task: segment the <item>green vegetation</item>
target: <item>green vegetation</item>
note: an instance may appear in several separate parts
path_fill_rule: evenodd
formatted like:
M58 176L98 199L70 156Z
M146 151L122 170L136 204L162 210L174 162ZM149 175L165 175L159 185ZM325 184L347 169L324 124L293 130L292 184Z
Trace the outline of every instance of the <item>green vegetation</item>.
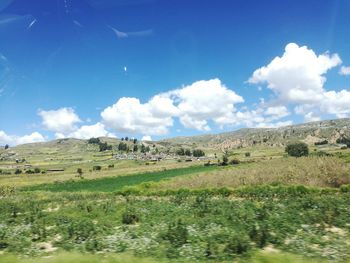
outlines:
M302 142L297 142L299 143L294 143L287 145L285 150L290 156L297 157L308 156L309 152L309 149L307 144Z
M246 148L213 148L208 144L189 141L175 146L167 142L144 142L138 144L137 140L126 138L122 141L109 138L92 138L87 141L71 139L61 139L53 142L15 147L8 150L0 149L0 262L34 263L53 262L220 262L350 262L350 149L343 149L332 141L316 145L309 143L310 155L294 158L285 154L284 147L266 147L274 140L265 133L264 137L254 136L255 146ZM100 151L100 144L112 145L112 151ZM175 155L178 149L181 156ZM134 156L138 159L128 159Z
M350 256L349 231L349 209L350 196L348 192L301 187L272 187L241 188L231 191L220 189L216 191L203 190L195 192L179 190L165 194L155 193L149 196L138 196L130 194L125 196L108 193L52 193L36 192L16 194L12 193L0 199L0 219L2 223L0 242L3 251L19 254L36 255L44 255L56 249L88 253L92 252L107 253L131 253L137 256L156 258L166 260L202 261L213 260L221 262L230 262L234 259L248 260L257 251L272 249L300 255L339 261L345 260Z
M110 177L98 179L82 181L68 181L59 183L38 185L26 188L24 190L31 191L37 191L35 190L58 192L64 191L69 192L83 191L102 192L106 192L117 191L123 189L123 187L137 185L142 183L151 182L155 182L159 181L163 179L167 179L178 176L182 176L186 175L193 174L205 171L211 171L218 168L214 167L194 166L193 167L160 171L151 173L145 173L134 175L126 176Z

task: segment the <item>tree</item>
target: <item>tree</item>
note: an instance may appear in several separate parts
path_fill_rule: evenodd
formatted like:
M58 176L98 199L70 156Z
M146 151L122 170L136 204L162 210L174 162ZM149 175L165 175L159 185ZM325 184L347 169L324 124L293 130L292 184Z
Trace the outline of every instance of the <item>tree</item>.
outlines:
M336 142L340 144L346 144L349 149L350 147L350 139L348 138L343 137L336 140Z
M184 152L186 156L191 156L191 152L190 149L186 149L185 152Z
M228 163L228 157L226 153L223 155L223 158L222 165L227 165Z
M93 171L99 171L103 168L99 165L95 165L97 166L93 166Z
M150 152L150 147L148 145L145 149L146 152Z
M9 148L9 145L7 143L4 148L5 150Z
M137 143L137 139L135 137L133 140L134 145L135 144Z
M105 143L99 143L99 150L100 152L108 150L112 150L112 145L108 145L105 141Z
M193 149L193 156L196 157L200 157L205 156L205 154L203 150L199 149L195 149L194 151Z
M137 152L138 150L138 146L135 144L133 147L133 152Z
M288 155L295 157L308 156L309 152L309 149L307 144L302 142L296 142L298 143L293 143L286 146L285 151L286 153L287 151Z
M179 148L176 152L177 155L184 156L185 154L185 150L183 148Z
M126 135L125 140L126 141L130 140L129 139Z
M98 138L93 138L95 137L91 138L88 140L89 145L90 144L100 144L100 139Z
M126 143L120 142L118 146L118 150L121 151L127 151L128 149L128 147Z
M140 149L141 153L145 153L146 152L146 148L144 144L141 145L141 151Z
M78 174L80 178L82 178L83 172L82 168L78 168L77 171Z

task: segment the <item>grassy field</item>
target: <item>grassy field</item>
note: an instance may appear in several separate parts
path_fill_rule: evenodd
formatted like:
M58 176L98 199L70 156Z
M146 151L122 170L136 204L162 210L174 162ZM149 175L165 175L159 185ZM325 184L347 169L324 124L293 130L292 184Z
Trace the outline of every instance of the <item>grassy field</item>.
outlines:
M84 180L78 179L74 181L65 181L60 183L39 185L28 187L23 188L24 191L33 191L38 190L43 191L62 192L60 191L73 192L82 191L105 192L111 192L121 190L127 186L132 186L148 182L157 182L161 180L168 179L179 176L186 176L192 174L196 174L204 172L208 172L220 169L217 167L207 167L203 166L190 166L192 167L173 169L169 170L165 169L161 171L144 173L126 176L110 177L100 178L102 179Z
M126 196L100 192L88 193L66 193L30 192L5 196L0 199L0 218L1 222L0 243L2 248L9 253L33 256L47 255L53 252L73 251L88 253L131 253L135 256L157 258L163 260L205 261L209 260L229 262L235 259L247 259L255 253L261 251L281 253L286 252L312 258L338 261L345 260L350 256L349 191L324 191L320 189L280 187L243 188L239 191L230 193L224 191L215 193L205 190L198 192L177 191L167 195L137 196L130 195Z
M350 186L350 151L332 147L311 147L311 156L300 158L286 157L282 148L268 148L260 147L240 149L229 152L229 160L238 160L239 164L224 166L203 166L208 161L179 162L174 159L152 163L141 161L112 159L112 152L99 153L94 147L83 142L70 140L36 149L32 145L22 146L19 150L11 149L19 157L25 157L27 162L17 164L14 159L0 160L0 169L13 172L0 175L0 261L21 263L44 262L232 262L350 262ZM26 164L43 169L64 168L64 172L37 174L13 174L14 169L24 169ZM77 177L77 168L82 168L84 180ZM94 165L101 165L101 171L92 171ZM216 164L219 160L212 158L211 163Z

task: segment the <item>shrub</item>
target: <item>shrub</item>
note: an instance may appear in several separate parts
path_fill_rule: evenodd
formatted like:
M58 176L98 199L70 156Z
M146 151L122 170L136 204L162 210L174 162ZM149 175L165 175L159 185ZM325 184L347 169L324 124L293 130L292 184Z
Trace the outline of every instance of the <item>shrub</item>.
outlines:
M100 152L110 150L112 150L112 145L108 145L105 141L105 143L99 143L99 150Z
M287 151L288 155L295 157L308 156L309 152L309 150L308 145L302 142L296 142L298 143L293 143L286 146L285 151L286 153Z
M222 165L224 165L224 166L228 164L228 158L227 154L224 154L223 158Z
M127 151L128 149L128 147L126 143L120 142L118 146L118 150L121 151Z
M90 138L88 141L89 144L100 144L100 139L98 138Z
M336 142L340 144L346 144L347 147L350 148L350 139L348 138L343 137L336 140Z
M80 175L78 176L82 176L83 172L82 168L78 168L77 171L77 173Z
M127 211L122 214L122 223L125 224L134 224L138 222L139 222L139 218L136 214L136 213L129 211Z
M21 174L22 172L22 170L18 169L16 169L14 173L17 174Z
M236 165L240 163L241 162L237 159L234 159L230 161L231 166L232 165Z
M176 153L177 155L184 156L185 154L185 150L182 148L181 148L177 150Z
M314 144L315 146L319 145L323 145L328 144L328 141L326 140L322 140L324 141L315 142Z
M246 235L242 234L240 235L236 234L237 235L233 235L228 243L225 248L225 252L230 255L232 256L244 254L249 250L250 246L250 241L249 239Z
M93 171L99 171L103 168L99 165L95 165L97 166L93 166Z
M108 168L114 168L114 164L110 164L109 166L108 164Z
M40 173L41 171L41 169L39 168L34 168L34 173Z
M169 241L174 247L180 247L185 244L187 243L188 235L188 231L186 225L183 224L181 220L178 220L177 223L168 225L168 229L164 236L164 239Z
M246 152L245 155L245 157L250 157L251 155L251 153L250 152Z
M193 149L193 156L196 157L200 157L205 156L205 154L203 150L199 149L195 149L194 151Z

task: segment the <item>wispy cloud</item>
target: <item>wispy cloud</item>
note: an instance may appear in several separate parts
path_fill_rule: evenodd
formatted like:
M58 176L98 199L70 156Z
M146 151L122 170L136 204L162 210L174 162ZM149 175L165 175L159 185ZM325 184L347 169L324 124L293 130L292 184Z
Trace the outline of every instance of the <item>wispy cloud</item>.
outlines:
M30 25L26 28L29 29L37 22L37 19L35 19L29 24Z
M108 26L116 35L119 38L137 37L145 37L150 36L154 34L154 30L153 29L141 30L143 31L126 32L120 31L115 28L111 26Z

